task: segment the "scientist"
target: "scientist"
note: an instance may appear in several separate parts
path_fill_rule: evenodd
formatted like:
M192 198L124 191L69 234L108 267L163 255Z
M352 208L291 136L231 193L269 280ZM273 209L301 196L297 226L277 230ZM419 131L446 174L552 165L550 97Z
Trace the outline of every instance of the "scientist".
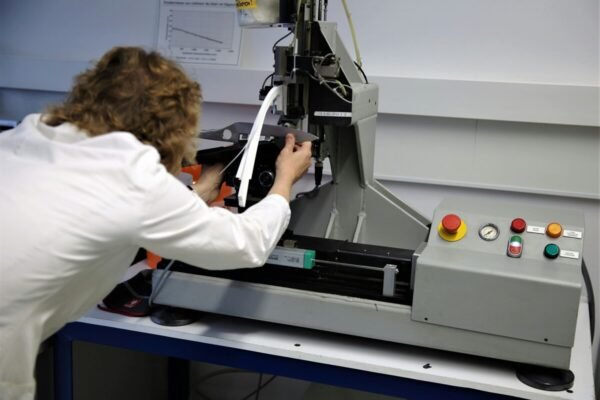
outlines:
M310 166L311 143L296 144L290 134L276 162L276 179L268 196L242 214L234 214L222 208L210 208L206 205L217 195L221 183L218 168L206 168L193 193L175 178L183 162L193 162L201 97L199 85L189 79L179 66L156 53L136 48L114 48L104 55L94 67L78 76L66 101L44 113L27 116L19 126L0 135L0 342L0 399L33 399L35 391L33 372L39 344L68 322L78 318L104 297L116 284L141 246L166 258L175 259L194 265L219 269L262 266L287 226L290 217L289 200L291 187Z

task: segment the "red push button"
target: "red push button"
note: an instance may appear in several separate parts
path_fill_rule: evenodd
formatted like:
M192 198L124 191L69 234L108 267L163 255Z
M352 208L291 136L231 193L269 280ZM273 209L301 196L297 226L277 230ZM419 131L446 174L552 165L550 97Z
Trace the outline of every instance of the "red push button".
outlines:
M462 221L460 217L454 214L446 214L448 215L444 216L441 222L443 229L448 233L453 234L457 232L460 227L462 223Z
M462 239L467 233L467 225L458 215L452 214L448 214L443 217L438 225L437 230L440 237L444 240L450 242L456 242Z
M523 233L525 230L527 225L525 220L522 218L516 218L511 222L511 225L510 229L515 233Z

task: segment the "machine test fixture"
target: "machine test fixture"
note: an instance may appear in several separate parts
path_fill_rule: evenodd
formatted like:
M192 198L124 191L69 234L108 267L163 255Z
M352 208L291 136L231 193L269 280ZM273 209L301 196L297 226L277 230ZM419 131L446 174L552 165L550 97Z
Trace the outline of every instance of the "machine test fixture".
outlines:
M277 249L263 268L222 272L203 270L177 262L167 271L159 269L154 275L155 303L159 304L305 327L419 346L441 349L550 368L561 377L554 385L545 385L521 375L527 383L559 391L572 385L573 376L568 372L581 293L584 222L582 214L514 204L478 202L471 199L447 199L438 206L431 222L410 208L374 179L373 167L379 86L368 81L359 64L354 62L338 36L335 23L326 21L327 0L266 1L237 2L241 25L253 26L286 26L292 35L291 45L274 46L275 67L271 83L283 87L279 125L314 133L318 138L313 147L315 162L315 188L291 202L292 222ZM278 137L263 133L248 199L256 201L268 191L274 171L265 166L274 163L272 146ZM327 158L331 167L332 181L321 184L323 163ZM243 146L245 135L219 138ZM235 185L235 176L227 179Z

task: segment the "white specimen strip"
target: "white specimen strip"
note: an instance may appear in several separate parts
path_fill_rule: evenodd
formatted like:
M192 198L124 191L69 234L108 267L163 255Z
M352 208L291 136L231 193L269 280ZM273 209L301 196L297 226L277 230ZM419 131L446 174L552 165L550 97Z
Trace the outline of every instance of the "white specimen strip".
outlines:
M269 91L262 104L253 124L243 156L237 171L236 176L241 181L238 193L238 204L241 208L246 206L247 195L249 183L252 176L260 135L268 109L281 92L281 86L276 86Z

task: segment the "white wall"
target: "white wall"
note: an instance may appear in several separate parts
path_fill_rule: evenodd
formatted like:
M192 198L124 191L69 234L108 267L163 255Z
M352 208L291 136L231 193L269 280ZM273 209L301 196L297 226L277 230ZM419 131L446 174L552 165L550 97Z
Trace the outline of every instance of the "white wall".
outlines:
M450 2L443 0L408 1L378 0L375 4L361 0L349 0L359 35L365 64L372 75L508 82L534 82L552 84L598 85L598 2L594 0L507 0L500 2L493 0L463 0ZM331 1L332 12L340 22L342 34L348 30L339 10L340 1ZM380 23L393 39L381 38L381 29L376 28Z
M348 0L354 19L366 72L380 87L380 117L378 121L376 171L396 195L429 218L440 198L462 193L484 200L494 198L581 210L586 216L585 256L598 294L599 290L600 197L599 66L599 0L458 0L450 2L443 0ZM59 100L70 85L73 76L113 45L126 44L154 47L158 16L158 1L138 0L107 1L79 0L3 0L0 4L0 118L19 119L53 101ZM257 108L256 90L272 66L271 45L284 31L276 29L246 31L244 35L240 68L206 68L195 71L206 97L203 128L219 127L233 121L252 120ZM336 21L350 52L354 53L340 1L331 0L329 18ZM501 172L515 160L523 173L512 179ZM455 148L462 157L449 159L441 149ZM481 168L477 160L492 158L494 168ZM402 155L396 162L389 153ZM520 158L511 157L516 150Z

